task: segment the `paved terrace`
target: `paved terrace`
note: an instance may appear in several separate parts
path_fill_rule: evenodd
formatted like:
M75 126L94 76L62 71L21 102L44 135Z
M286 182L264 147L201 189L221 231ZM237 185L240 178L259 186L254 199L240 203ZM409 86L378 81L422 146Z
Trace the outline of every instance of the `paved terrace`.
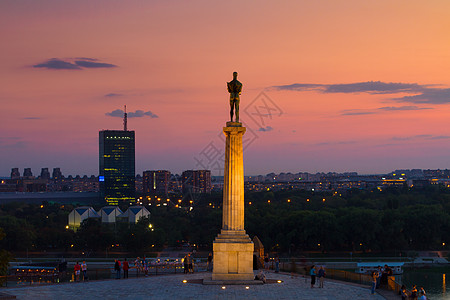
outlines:
M60 300L67 299L184 299L198 300L203 299L244 299L248 300L275 299L339 300L358 299L365 300L370 299L379 300L386 299L379 294L371 295L369 288L346 284L334 281L325 281L323 290L316 287L311 290L309 280L301 277L294 277L284 274L269 273L267 279L283 280L283 283L273 283L262 285L258 285L240 286L227 285L224 290L221 285L203 285L199 283L204 278L211 277L210 273L184 274L154 276L115 280L94 281L75 283L67 283L55 285L33 286L1 289L6 293L17 296L17 299L56 299ZM188 279L189 283L182 283L183 279Z

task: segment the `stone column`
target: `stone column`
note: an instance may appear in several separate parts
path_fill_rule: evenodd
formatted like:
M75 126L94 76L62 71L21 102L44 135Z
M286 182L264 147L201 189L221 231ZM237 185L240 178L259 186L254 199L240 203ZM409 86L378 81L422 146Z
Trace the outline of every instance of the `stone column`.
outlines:
M245 281L254 279L253 268L253 254L254 248L253 243L244 230L244 184L243 153L242 138L246 130L241 123L235 122L227 122L227 126L223 128L226 140L223 197L223 219L221 232L215 240L213 244L214 255L212 280L229 281Z
M246 127L224 127L223 130L226 137L225 162L224 171L223 200L223 216L222 229L229 231L242 231L244 234L244 202L243 155L242 138L246 130Z

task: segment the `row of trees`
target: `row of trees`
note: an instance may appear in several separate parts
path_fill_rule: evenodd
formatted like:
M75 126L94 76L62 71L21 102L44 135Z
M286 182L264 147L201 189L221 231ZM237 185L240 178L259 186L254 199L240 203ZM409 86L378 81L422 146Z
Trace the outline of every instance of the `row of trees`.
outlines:
M306 250L325 251L377 251L439 249L446 248L447 240L450 235L450 190L440 187L435 187L426 190L402 189L362 191L353 189L344 194L334 193L318 193L297 190L274 192L260 192L246 193L246 231L252 237L256 234L268 250L294 254ZM178 246L184 241L210 248L215 237L221 229L222 215L220 194L213 194L195 200L193 210L162 206L160 207L150 206L151 218L142 220L136 224L126 224L106 225L92 219L85 221L77 232L66 229L67 215L74 207L55 204L32 205L19 203L0 205L0 225L6 236L0 243L0 248L12 251L52 250L109 251L118 244L124 251L149 251L168 246Z

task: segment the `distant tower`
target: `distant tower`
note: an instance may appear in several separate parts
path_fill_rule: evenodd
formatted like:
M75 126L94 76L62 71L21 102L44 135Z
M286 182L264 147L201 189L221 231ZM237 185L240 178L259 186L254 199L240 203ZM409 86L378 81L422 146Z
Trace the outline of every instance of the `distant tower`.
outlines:
M42 168L41 171L41 176L40 174L41 179L48 179L46 180L50 179L50 175L49 170L48 168Z
M31 169L32 168L25 168L24 170L23 177L33 177L33 175Z
M20 178L20 173L19 168L12 168L11 173L11 179L16 179Z
M124 105L124 118L123 123L124 127L124 131L127 131L127 118L126 105Z
M53 180L58 180L62 179L62 173L60 169L61 168L53 168L52 176Z
M129 204L135 202L135 131L127 131L127 115L125 106L124 121L124 130L103 130L99 132L99 178L101 195L108 205L116 205L124 203Z

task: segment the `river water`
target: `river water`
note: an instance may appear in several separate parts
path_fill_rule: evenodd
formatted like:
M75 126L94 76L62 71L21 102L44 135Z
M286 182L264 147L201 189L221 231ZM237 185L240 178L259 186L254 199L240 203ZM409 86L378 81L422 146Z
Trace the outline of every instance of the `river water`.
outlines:
M408 289L411 289L412 285L416 283L418 290L421 286L426 290L427 296L430 300L450 300L450 286L447 285L450 284L450 267L443 268L439 267L440 268L429 268L413 269L405 268L403 275L399 277L401 283L406 285Z

